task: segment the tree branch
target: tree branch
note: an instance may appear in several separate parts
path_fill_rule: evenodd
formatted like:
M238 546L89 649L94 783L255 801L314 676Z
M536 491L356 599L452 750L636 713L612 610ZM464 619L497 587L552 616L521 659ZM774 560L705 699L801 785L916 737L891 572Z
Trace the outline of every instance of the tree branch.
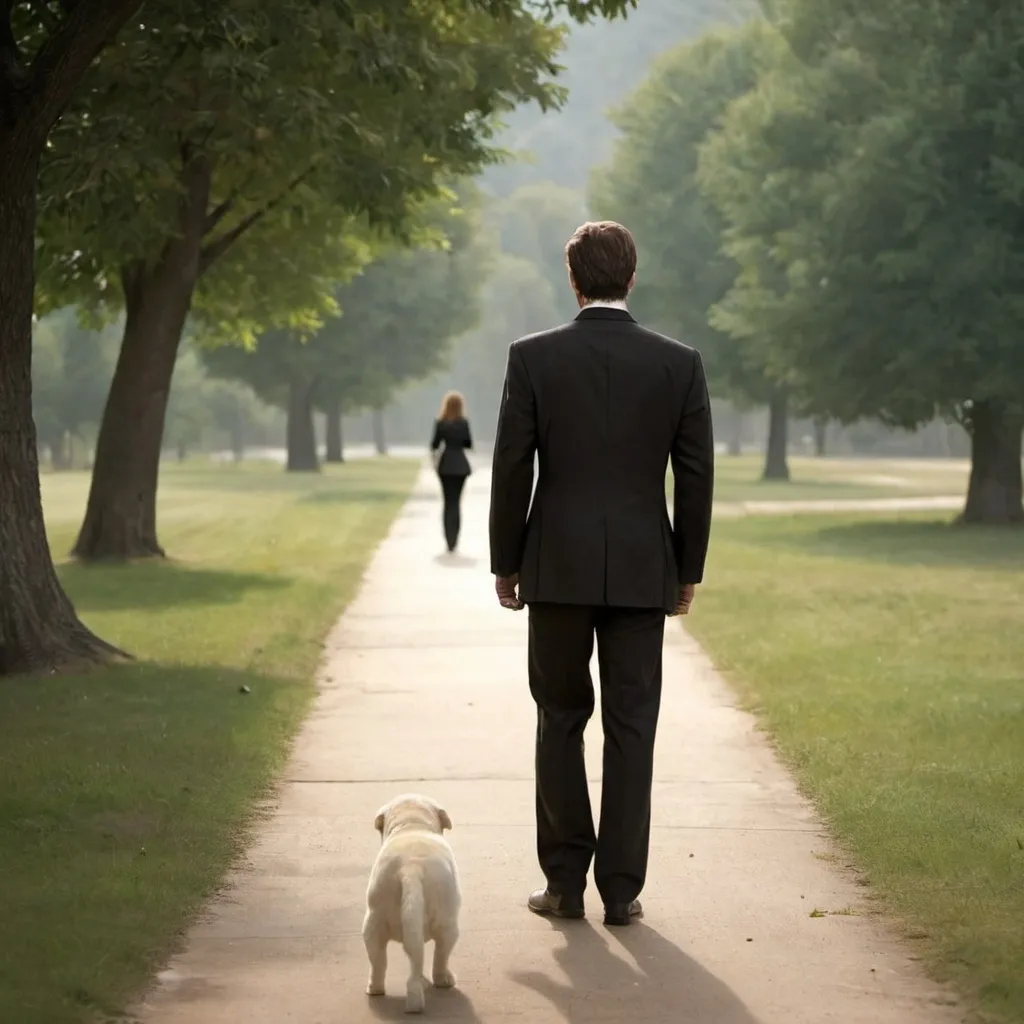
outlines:
M234 193L208 213L206 219L203 231L204 236L213 230L233 207L236 198Z
M77 0L62 0L61 6L67 15L48 36L36 54L29 69L31 81L24 116L33 122L32 127L37 137L46 135L68 103L93 60L141 5L142 0L92 0L88 4Z
M311 174L314 169L312 164L292 180L282 191L262 206L248 214L237 224L204 247L200 257L200 274L205 273L209 266L226 253L237 240L287 198L287 196Z

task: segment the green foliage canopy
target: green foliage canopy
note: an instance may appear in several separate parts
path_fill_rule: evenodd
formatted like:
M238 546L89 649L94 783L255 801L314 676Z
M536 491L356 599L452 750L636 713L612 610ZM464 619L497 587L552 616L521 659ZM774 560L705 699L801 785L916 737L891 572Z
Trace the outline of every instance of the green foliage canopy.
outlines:
M490 141L493 118L516 103L534 99L546 107L562 96L551 80L562 31L534 20L522 4L495 3L496 17L455 0L431 4L335 2L313 5L297 0L216 0L199 12L182 0L154 0L103 55L53 135L42 175L39 250L43 306L73 302L116 309L122 304L125 268L153 265L183 228L189 203L199 203L202 222L197 309L225 326L234 314L237 335L255 323L295 326L298 311L308 311L308 324L329 311L333 281L351 276L354 253L344 242L356 216L399 230L414 202L437 191L438 173L473 173L497 156ZM577 13L596 12L601 5L583 5ZM237 244L250 233L253 245Z
M441 234L441 242L410 247L394 245L333 293L340 316L332 317L308 338L286 331L265 332L250 350L221 346L202 354L207 366L215 375L244 380L268 402L286 404L288 383L298 378L314 383L317 404L339 403L345 413L382 405L406 382L424 377L443 365L451 340L472 327L478 315L478 292L489 270L489 260L480 243L478 204L470 191L464 187L465 205L459 209L437 201L424 209L420 224L432 237Z
M701 170L702 187L729 223L726 249L742 268L738 280L712 316L716 325L738 337L765 336L777 369L802 391L813 392L835 417L848 421L870 415L907 429L926 422L938 411L956 415L982 404L1019 415L1024 394L1024 235L1020 214L1024 185L1024 77L1017 44L1024 31L1024 12L1010 5L989 10L979 21L979 4L965 0L940 5L916 0L894 5L873 0L859 5L794 0L779 6L778 28L797 58L771 73L729 111L720 134L708 143Z

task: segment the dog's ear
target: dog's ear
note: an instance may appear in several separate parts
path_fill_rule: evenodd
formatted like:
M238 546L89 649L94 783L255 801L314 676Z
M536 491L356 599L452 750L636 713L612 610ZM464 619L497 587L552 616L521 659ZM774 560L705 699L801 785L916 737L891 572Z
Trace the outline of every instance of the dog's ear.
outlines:
M384 824L385 826L387 808L385 807L380 809L375 818L374 823L374 828L383 835Z
M442 830L452 830L453 826L451 819L448 813L445 809L438 807L437 811L439 820Z

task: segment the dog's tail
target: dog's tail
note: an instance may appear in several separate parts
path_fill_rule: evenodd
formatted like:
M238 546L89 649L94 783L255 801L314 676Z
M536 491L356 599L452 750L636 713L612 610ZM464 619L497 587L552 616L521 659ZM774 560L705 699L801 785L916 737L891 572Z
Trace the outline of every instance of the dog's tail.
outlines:
M424 961L424 902L422 869L418 866L406 866L401 871L401 904L402 944L410 962L413 977L418 978L422 977Z

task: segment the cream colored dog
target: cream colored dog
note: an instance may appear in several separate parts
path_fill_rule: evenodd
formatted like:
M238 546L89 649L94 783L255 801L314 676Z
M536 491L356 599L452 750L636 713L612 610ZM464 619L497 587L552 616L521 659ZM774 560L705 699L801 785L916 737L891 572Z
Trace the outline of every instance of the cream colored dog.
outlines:
M394 941L402 944L410 962L405 1009L408 1014L422 1012L425 1000L424 943L434 941L432 978L435 988L454 987L455 979L449 968L449 958L459 934L458 921L461 899L457 868L452 850L442 832L453 827L448 813L431 799L412 793L396 798L378 812L374 826L382 835L382 845L372 869L367 890L367 908L362 932L370 964L368 996L384 995L388 943Z

